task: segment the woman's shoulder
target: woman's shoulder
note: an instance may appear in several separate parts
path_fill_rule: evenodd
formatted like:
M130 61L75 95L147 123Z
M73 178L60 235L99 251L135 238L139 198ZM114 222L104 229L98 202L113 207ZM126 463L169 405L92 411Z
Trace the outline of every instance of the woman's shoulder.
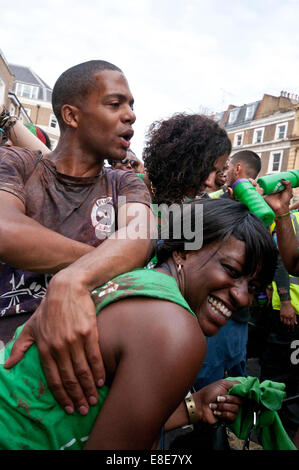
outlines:
M137 351L141 351L149 347L167 355L171 360L180 357L181 360L189 360L195 356L195 361L203 359L206 351L206 341L204 335L196 318L181 305L171 301L157 298L131 297L118 302L111 304L101 312L105 315L105 321L109 323L109 327L106 326L106 332L109 337L116 335L119 347L121 345L124 349L131 348L132 344ZM99 322L99 331L105 331ZM102 319L100 314L98 318L98 322ZM109 333L111 329L111 336Z

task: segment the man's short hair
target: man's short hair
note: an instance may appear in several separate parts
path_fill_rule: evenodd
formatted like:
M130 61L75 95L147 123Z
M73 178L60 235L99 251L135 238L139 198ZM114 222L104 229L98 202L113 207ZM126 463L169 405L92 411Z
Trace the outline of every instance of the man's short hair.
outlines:
M63 72L57 80L54 86L52 96L52 103L53 111L61 128L64 126L63 120L61 114L61 107L66 104L75 105L80 105L88 95L95 87L96 82L95 82L94 77L95 73L107 70L113 70L122 73L122 71L116 66L108 62L101 60L92 60L74 66Z
M258 154L252 151L248 150L242 150L233 155L231 158L232 163L235 165L239 163L243 164L245 168L247 178L250 178L255 179L259 173L261 169L261 160Z

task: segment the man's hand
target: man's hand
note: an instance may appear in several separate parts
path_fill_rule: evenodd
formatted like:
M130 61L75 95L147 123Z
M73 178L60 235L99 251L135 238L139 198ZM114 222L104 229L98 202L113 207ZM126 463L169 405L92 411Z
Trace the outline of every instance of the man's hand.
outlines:
M282 215L288 212L289 212L289 210L290 202L293 196L291 182L286 180L281 180L281 181L285 187L283 191L265 196L265 200L270 207L272 208L276 215L277 216Z
M70 280L68 269L61 271L52 278L46 296L37 310L27 323L13 346L10 356L6 362L4 367L9 368L19 362L28 348L35 342L38 347L41 360L49 387L57 401L64 407L67 413L72 413L75 407L82 415L88 414L89 404L94 405L98 400L98 392L96 386L103 386L105 378L105 372L99 347L99 343L95 309L90 293L86 288L81 287L77 279Z
M291 301L283 301L281 302L280 313L280 318L281 322L287 326L292 328L293 330L297 322L297 317L296 312L293 307L291 303Z
M219 419L225 420L232 423L236 418L239 410L239 405L243 403L240 397L233 395L228 395L227 392L235 383L240 383L236 381L220 380L205 387L193 394L194 401L201 417L201 420L210 424L214 424Z

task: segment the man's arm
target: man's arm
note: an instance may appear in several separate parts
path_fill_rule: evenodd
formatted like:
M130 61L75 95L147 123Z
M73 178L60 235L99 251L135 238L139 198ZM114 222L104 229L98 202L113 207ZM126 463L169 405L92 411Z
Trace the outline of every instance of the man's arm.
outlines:
M296 276L299 276L299 245L295 235L289 211L290 201L292 197L292 193L291 182L282 179L283 184L287 187L284 191L266 196L265 199L275 213L276 217L276 229L279 251L284 264L289 274Z
M58 402L70 413L76 408L82 414L88 413L89 406L97 401L98 393L96 387L103 385L105 377L99 346L99 341L96 320L95 307L90 295L91 290L118 275L138 267L143 267L153 248L153 244L151 240L151 230L156 228L156 223L150 210L146 205L138 203L131 203L123 206L119 211L119 229L114 236L104 242L90 253L78 260L67 268L62 270L52 278L45 297L37 310L27 323L12 350L10 357L4 366L11 367L21 359L27 349L33 342L37 344L49 386ZM139 211L139 216L134 218L134 210ZM139 238L132 237L138 231Z
M8 130L7 134L10 139L15 146L23 148L27 148L34 151L41 151L43 155L48 154L50 151L48 147L41 142L41 140L36 137L21 121L17 119L12 127ZM3 111L4 107L0 103L0 115Z
M94 247L72 240L45 227L29 217L25 215L25 207L21 200L16 196L6 191L0 191L0 260L12 266L29 271L45 273L55 273L71 264L82 256L94 250Z
M284 266L280 257L278 257L278 262L274 277L274 281L276 282L277 290L281 302L280 309L280 319L282 323L293 328L297 321L296 313L291 303L290 290L290 279L289 275Z

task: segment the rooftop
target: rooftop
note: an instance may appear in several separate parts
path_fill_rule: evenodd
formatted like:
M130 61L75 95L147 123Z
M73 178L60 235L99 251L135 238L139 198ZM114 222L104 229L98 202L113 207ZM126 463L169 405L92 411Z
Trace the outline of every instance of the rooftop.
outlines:
M47 101L51 101L52 94L52 90L50 86L36 74L33 70L28 67L14 64L9 64L9 68L15 77L15 84L20 83L37 87L39 88L37 99Z

